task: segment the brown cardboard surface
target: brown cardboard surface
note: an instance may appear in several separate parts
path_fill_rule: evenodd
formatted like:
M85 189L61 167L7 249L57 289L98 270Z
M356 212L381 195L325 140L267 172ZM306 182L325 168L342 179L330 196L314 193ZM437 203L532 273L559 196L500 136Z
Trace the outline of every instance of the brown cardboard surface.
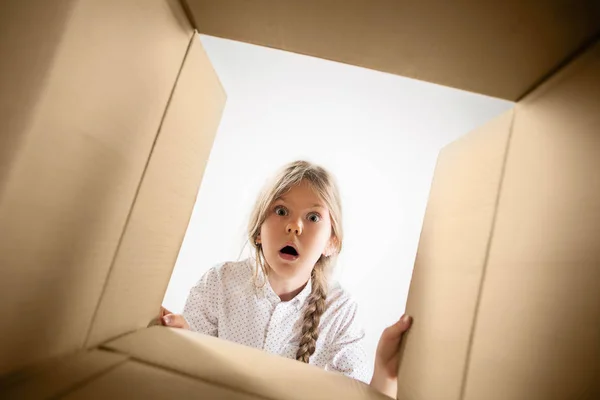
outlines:
M444 148L440 153L429 198L409 293L406 310L414 319L414 323L403 344L398 379L398 399L417 399L421 400L438 399L459 400L462 380L469 347L481 280L483 275L498 194L513 117L512 109Z
M198 30L202 33L328 59L506 99L517 100L555 69L561 62L600 31L600 3L596 0L494 1L490 0L462 2L407 0L371 0L329 1L313 0L291 1L265 0L257 1L235 0L183 0L187 5Z
M170 370L178 371L189 376L195 377L209 383L260 397L272 399L300 400L309 399L372 399L390 399L365 384L337 373L328 372L314 366L301 363L297 361L269 354L261 350L243 346L235 343L187 331L156 326L127 335L108 343L104 347L130 356L135 359Z
M56 50L76 0L58 0L51 2L43 0L30 0L27 8L19 1L0 1L0 54L3 55L0 64L0 95L0 122L0 182L0 201L1 201L8 174L15 157L19 155L18 151L24 138L21 133L26 130L36 110L36 105L40 95L44 88Z
M52 359L0 379L0 397L5 400L12 399L18 400L55 398L61 394L70 391L72 387L93 379L127 360L127 356L100 350L93 350L76 353L59 359Z
M575 399L588 400L600 398L600 42L519 104L516 109L513 131L490 253L474 335L472 352L466 381L465 400L525 399L532 400Z
M131 361L124 364L82 387L74 390L62 398L70 400L83 399L97 399L102 400L111 399L211 399L234 400L257 400L266 398L251 395L210 384L178 373Z
M189 221L225 102L225 93L197 35L194 35L156 142L112 269L88 340L88 345L92 346L124 333L146 326L158 313L165 290Z
M177 1L141 0L26 2L13 1L0 3L0 54L11 54L0 59L0 273L2 340L0 344L0 373L97 343L146 325L159 304L188 220L225 97L204 54L194 43L182 70L181 66L193 33ZM598 44L507 113L446 148L440 156L425 220L407 310L416 320L401 350L398 398L419 400L590 399L600 398L600 178L600 78ZM188 0L201 32L318 56L509 99L518 99L598 31L600 5L592 0L532 2L474 2L467 5L402 1L304 2L257 2ZM285 399L380 399L384 397L358 381L246 347L189 332L156 327L138 330L104 346L136 361L102 351L55 360L9 375L0 381L19 397L71 392L72 397L162 397L189 396Z
M129 0L62 2L48 4L13 1L3 2L0 17L2 49L20 49L14 58L3 54L0 104L15 103L0 120L2 135L1 165L0 230L0 277L2 336L0 343L0 374L45 358L74 351L83 345L155 137L192 33L178 2ZM16 90L10 82L13 75L24 90Z

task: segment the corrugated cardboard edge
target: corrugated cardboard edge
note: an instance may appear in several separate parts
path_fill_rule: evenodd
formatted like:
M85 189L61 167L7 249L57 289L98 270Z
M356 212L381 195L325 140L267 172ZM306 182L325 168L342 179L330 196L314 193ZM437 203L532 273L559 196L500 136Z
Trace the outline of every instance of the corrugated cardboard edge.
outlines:
M481 302L485 288L491 249L493 244L496 225L499 215L507 167L510 159L511 149L514 139L515 122L528 104L532 103L546 92L553 89L556 84L564 79L568 79L571 73L577 69L599 53L596 46L600 46L597 38L592 44L588 44L582 51L578 52L575 58L567 60L562 68L537 87L517 104L513 111L514 115L511 123L508 140L505 151L500 183L498 188L493 218L488 240L485 259L476 302L476 310L473 317L465 366L462 379L459 399L464 399L466 395L467 385L471 368L471 362L475 335ZM399 385L398 399L421 399L420 394L411 390L410 386L401 387L402 381ZM400 359L402 364L402 358L406 345L410 346L411 331L409 332L400 350Z
M454 88L515 101L521 98L554 70L561 61L568 57L600 30L600 26L594 19L600 11L594 0L588 0L568 9L565 2L554 0L543 4L482 3L463 11L454 5L442 10L432 4L417 2L361 1L323 4L318 2L281 2L274 1L250 2L231 0L216 2L208 0L181 0L188 3L187 10L197 29L204 34L319 58L408 77ZM451 20L443 31L437 31L437 27ZM524 67L516 61L523 58L528 65ZM445 69L441 67L444 61L450 64ZM357 15L363 17L346 22ZM540 66L532 71L529 66Z
M516 106L511 149L506 162L506 178L501 190L490 256L487 262L488 279L482 283L483 293L479 301L486 311L478 318L470 363L475 363L465 383L462 399L468 398L479 399L491 384L516 382L495 398L510 398L527 393L532 399L561 398L596 399L600 391L599 348L595 339L600 328L598 287L600 267L597 263L599 253L597 243L600 192L597 185L589 184L589 178L596 178L600 160L597 156L600 142L599 115L600 91L595 90L600 84L600 39L545 82ZM537 228L552 214L557 217L548 232ZM524 313L531 317L524 324L522 333L517 333ZM512 239L517 226L528 234ZM509 270L511 266L521 265L534 271ZM556 189L564 195L552 198ZM531 292L545 288L534 298ZM547 175L553 166L557 168L552 175ZM505 346L495 346L505 338ZM519 277L512 281L503 277ZM497 365L496 372L489 365ZM512 302L506 302L512 293ZM516 285L514 293L508 291ZM509 335L501 334L504 328Z
M107 290L111 275L114 269L117 256L122 245L134 208L150 162L166 115L168 111L170 102L171 102L182 70L184 66L186 58L194 39L195 33L191 35L186 51L180 64L180 67L173 85L159 125L156 131L155 137L149 153L132 202L131 202L128 214L120 238L113 255L111 264L105 278L104 283L93 314L89 324L88 330L84 342L84 346L88 346L89 341L96 323L97 318L102 302Z
M485 256L482 273L476 300L475 310L472 321L466 357L465 367L463 372L463 376L461 384L460 399L463 399L465 395L466 385L470 369L471 354L473 346L477 319L479 315L482 295L485 282L488 263L490 255L490 251L493 241L499 206L502 191L506 170L507 162L513 135L513 131L517 110L513 108L506 144L504 151L504 156L500 173L500 179L496 195L493 216L485 252Z
M388 398L364 383L335 372L327 371L313 365L308 365L251 347L190 331L156 326L141 330L104 344L101 348L130 356L134 360L180 374L240 393L273 400L284 399L296 399L333 398L333 392L341 399L370 400L382 400ZM296 385L296 391L289 391L290 387ZM193 354L200 358L192 358ZM323 393L320 397L317 393Z
M498 200L515 111L509 110L447 146L440 152L431 188L407 301L407 313L412 314L415 320L413 326L404 339L400 351L400 364L398 370L398 399L427 399L446 395L448 399L458 399L464 379L464 369L468 359L481 289L481 283L485 278L485 263L488 256L493 225L497 210ZM428 385L423 382L434 379L437 385Z
M0 272L4 297L0 312L3 321L13 321L3 325L3 340L0 345L0 371L4 373L45 359L81 350L150 149L192 32L183 10L171 7L174 0L130 0L117 2L60 0L51 4L37 0L33 2L10 1L0 7L5 11L1 46L16 55L0 62L4 74L1 85L12 90L2 92L2 104L8 104L8 118L2 118L0 137L9 136L8 158L1 161L10 168L0 207ZM15 77L16 86L9 81L11 76Z
M226 101L226 94L196 32L192 37L160 126L120 243L114 259L112 268L86 346L93 346L123 333L142 328L157 314L188 225L218 129Z

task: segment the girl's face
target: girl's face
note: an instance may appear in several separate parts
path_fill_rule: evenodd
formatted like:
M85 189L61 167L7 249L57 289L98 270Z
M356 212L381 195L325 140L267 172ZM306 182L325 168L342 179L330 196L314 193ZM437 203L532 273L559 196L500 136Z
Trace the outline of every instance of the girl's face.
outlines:
M276 275L284 279L303 278L308 278L315 264L322 255L329 255L333 250L332 230L329 210L321 199L304 180L299 185L295 186L270 206L267 216L261 227L259 238L267 263Z

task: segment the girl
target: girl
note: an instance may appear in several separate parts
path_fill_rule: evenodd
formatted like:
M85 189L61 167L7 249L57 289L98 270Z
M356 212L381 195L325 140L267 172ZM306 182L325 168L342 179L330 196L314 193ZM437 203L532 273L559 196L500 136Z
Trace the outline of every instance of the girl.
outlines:
M224 263L209 270L191 290L182 315L176 315L162 309L162 325L189 329L316 365L367 382L369 378L365 354L361 346L365 333L356 320L357 305L338 284L329 281L330 273L342 248L341 202L337 187L331 175L323 168L304 161L296 161L285 166L269 185L264 189L253 210L247 232L255 257L244 261ZM404 317L383 332L378 345L371 384L376 389L391 397L396 395L397 353L402 334L409 327L410 318Z

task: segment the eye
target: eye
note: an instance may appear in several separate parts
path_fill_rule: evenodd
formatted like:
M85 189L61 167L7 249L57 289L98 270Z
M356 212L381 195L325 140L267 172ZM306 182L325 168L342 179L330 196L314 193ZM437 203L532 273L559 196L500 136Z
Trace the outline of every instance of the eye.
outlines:
M276 206L274 210L276 215L280 216L284 216L288 215L288 212L286 208L282 206Z
M312 222L316 223L320 221L321 220L321 216L317 213L312 212L314 213L308 213L307 219L311 221Z

